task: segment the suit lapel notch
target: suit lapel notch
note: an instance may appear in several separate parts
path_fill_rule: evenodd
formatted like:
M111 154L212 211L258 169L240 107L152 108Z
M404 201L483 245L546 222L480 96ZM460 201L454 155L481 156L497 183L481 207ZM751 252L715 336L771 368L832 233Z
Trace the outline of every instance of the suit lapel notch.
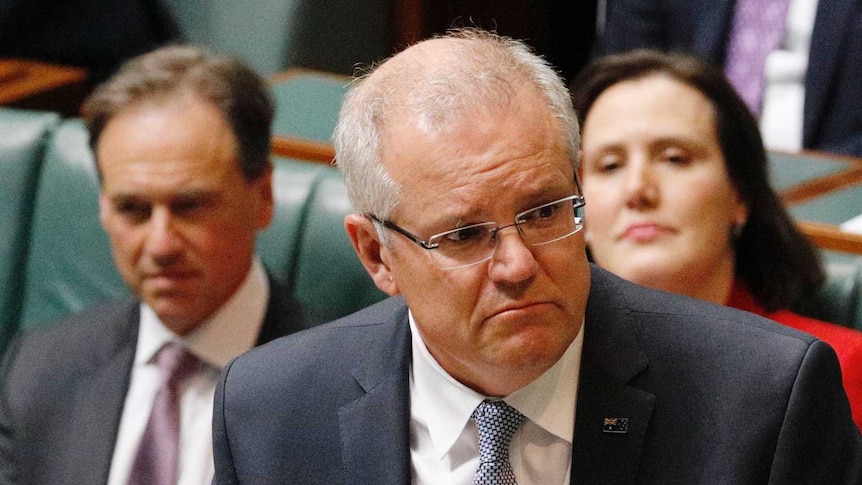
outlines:
M405 306L402 311L397 312L393 322L394 328L390 336L383 339L385 351L369 356L368 360L353 368L353 376L365 393L357 399L343 406L339 411L339 427L341 436L344 471L349 483L365 483L396 484L409 483L411 475L409 444L410 440L409 426L410 414L409 389L409 375L411 339Z
M341 434L345 473L351 483L369 483L394 484L410 482L409 421L410 416L408 370L402 366L397 371L369 389L367 393L358 399L342 407L339 412L339 427Z

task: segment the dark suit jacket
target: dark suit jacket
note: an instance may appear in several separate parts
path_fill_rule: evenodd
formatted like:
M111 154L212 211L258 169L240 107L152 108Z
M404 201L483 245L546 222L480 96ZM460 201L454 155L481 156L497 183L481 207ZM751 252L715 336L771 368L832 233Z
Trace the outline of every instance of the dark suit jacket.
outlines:
M862 156L862 91L859 86L862 75L862 0L820 0L818 4L805 83L806 95L804 108L803 147ZM735 0L692 1L688 0L610 0L604 33L599 43L600 52L609 53L644 47L686 52L699 55L719 65L723 65L733 14Z
M88 310L43 329L24 334L15 340L5 359L0 404L0 484L103 484L107 481L124 401L128 388L138 335L140 301L131 299ZM303 324L298 305L271 281L270 300L257 344L303 329Z
M859 473L862 456L862 439L852 421L837 361L830 347L812 337L747 313L637 287L593 266L586 321L573 448L572 483L738 484L860 483L844 474ZM405 301L395 297L338 321L273 342L240 357L225 369L217 389L214 412L215 482L219 485L285 483L318 484L402 484L410 482L409 388L410 336ZM629 417L627 434L602 433L606 417Z

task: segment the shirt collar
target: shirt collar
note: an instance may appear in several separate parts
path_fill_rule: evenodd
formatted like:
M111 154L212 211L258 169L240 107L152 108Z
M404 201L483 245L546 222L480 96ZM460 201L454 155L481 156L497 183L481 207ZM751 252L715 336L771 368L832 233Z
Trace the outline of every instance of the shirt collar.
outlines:
M457 381L443 369L427 349L410 311L409 317L412 339L412 375L415 392L411 405L421 408L419 412L426 417L429 434L440 460L448 453L467 424L476 406L489 397L478 393ZM559 361L533 382L503 399L540 427L569 443L573 442L574 418L578 377L584 332L582 323L579 333Z
M223 367L235 357L252 348L256 342L265 316L270 290L266 272L258 257L255 257L245 278L235 293L201 325L184 336L177 336L162 323L153 309L145 303L141 303L140 327L135 359L135 365L150 363L161 348L169 341L179 341L201 360L219 369Z

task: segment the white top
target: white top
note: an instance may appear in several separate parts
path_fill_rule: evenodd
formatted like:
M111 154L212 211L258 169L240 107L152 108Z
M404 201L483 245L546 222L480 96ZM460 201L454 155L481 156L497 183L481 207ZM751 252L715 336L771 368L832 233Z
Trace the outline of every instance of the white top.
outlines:
M107 485L126 485L160 384L160 371L154 358L164 344L171 340L180 342L201 360L211 365L185 382L180 399L180 448L178 485L210 485L214 474L211 429L213 398L219 372L230 360L253 347L260 333L269 297L269 282L261 262L255 257L247 276L234 295L204 324L183 337L177 336L164 326L152 309L142 302L139 333L129 389L125 399Z
M802 148L805 92L805 80L809 57L811 37L815 20L818 0L790 0L784 42L768 55L764 67L764 89L760 123L760 128L766 148L772 150L797 151Z
M412 336L412 361L410 377L411 421L410 419L412 484L425 484L470 485L479 466L478 432L475 423L469 418L476 406L489 396L481 395L457 381L442 368L426 348L411 313L409 317ZM578 378L584 333L582 324L579 334L558 362L535 381L504 398L506 402L528 417L513 438L510 447L510 462L519 485L567 485L570 481L574 418Z

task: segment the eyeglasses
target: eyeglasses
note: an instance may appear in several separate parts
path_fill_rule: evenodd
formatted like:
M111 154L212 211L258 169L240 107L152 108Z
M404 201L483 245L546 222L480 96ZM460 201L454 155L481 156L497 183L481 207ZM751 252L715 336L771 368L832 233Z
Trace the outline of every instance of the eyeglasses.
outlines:
M425 241L388 220L382 220L371 214L365 214L366 217L400 234L424 249L429 250L432 260L436 266L442 269L455 269L478 264L491 259L494 253L498 232L513 225L527 244L531 246L540 246L558 241L574 234L583 228L583 209L585 205L584 197L580 195L573 195L518 213L514 223L502 226L492 222L472 224L434 235Z

